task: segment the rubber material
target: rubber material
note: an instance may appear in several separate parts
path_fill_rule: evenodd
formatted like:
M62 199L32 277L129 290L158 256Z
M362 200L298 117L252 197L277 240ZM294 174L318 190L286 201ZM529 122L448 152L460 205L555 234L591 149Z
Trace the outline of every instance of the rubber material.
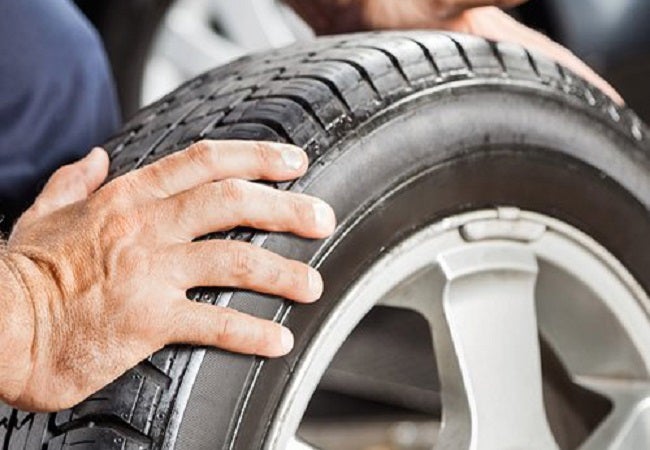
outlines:
M256 236L265 247L318 266L324 275L327 291L317 304L299 308L281 299L244 292L229 292L219 289L195 289L188 294L192 300L221 304L289 324L296 336L296 349L284 359L267 360L217 351L173 346L158 352L73 409L54 414L27 414L3 406L0 410L0 438L9 449L156 448L260 448L293 368L324 317L358 273L383 251L419 227L450 214L497 205L509 205L553 215L589 233L619 258L646 288L650 287L650 249L646 238L650 232L650 152L647 129L631 111L616 106L599 91L552 62L513 45L491 43L477 37L429 32L350 35L323 39L241 59L200 76L139 113L106 146L112 155L111 177L119 176L202 139L267 139L292 142L307 149L312 163L309 173L298 182L278 187L318 195L334 205L340 224L334 237L322 243L282 235ZM256 235L244 229L212 237L250 240Z

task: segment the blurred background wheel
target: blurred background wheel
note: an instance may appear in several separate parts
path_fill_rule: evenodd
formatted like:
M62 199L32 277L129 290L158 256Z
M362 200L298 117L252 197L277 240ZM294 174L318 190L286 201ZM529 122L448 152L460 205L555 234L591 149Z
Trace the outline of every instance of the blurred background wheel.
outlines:
M251 52L284 46L299 40L313 38L313 32L293 11L278 0L144 0L121 2L106 0L76 0L77 4L95 25L103 38L112 64L124 117L128 118L142 106L160 98L184 82L209 69L219 66Z
M157 30L151 52L147 61L143 78L141 104L145 105L161 97L185 81L194 77L207 70L224 64L253 51L280 47L314 36L311 31L292 11L278 0L240 0L236 2L207 0L177 0L170 8Z

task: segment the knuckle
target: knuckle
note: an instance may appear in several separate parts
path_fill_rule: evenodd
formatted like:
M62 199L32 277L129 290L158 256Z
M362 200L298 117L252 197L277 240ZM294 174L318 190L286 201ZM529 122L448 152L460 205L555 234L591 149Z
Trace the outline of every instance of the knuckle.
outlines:
M282 279L282 276L283 268L281 268L276 266L272 266L268 269L267 276L267 280L269 284L269 285L274 286L278 285Z
M309 271L310 269L305 265L300 263L296 263L293 274L293 288L297 291L302 293L308 290Z
M270 149L268 145L262 142L254 142L252 144L254 153L257 159L258 164L262 168L266 168L273 167L277 157L276 152Z
M187 159L191 162L198 166L204 166L211 167L216 165L218 161L218 151L211 145L209 141L201 140L189 146L185 153Z
M299 198L293 196L289 200L293 212L296 218L299 222L297 223L308 224L313 222L313 209L311 204Z
M248 185L245 181L238 179L228 179L217 183L220 191L220 195L223 200L234 203L238 203L243 202L245 198Z
M308 290L308 278L307 269L302 263L288 262L286 271L289 275L288 286L292 297L298 299L302 299Z
M260 324L257 335L255 353L258 354L265 354L270 349L274 347L278 339L279 334L276 325L270 324Z
M116 257L117 262L119 267L123 268L128 273L132 273L133 270L143 264L143 262L147 260L146 253L144 249L138 246L130 246L129 248L122 251L118 251Z
M133 235L135 231L141 228L142 224L137 224L137 220L129 215L113 212L106 213L101 213L97 215L100 226L100 242L103 248L109 247L118 241L122 241L128 239Z
M252 278L256 262L250 250L245 248L235 248L232 252L231 259L232 269L234 273L234 276L243 281L246 281Z
M131 198L138 188L137 185L137 178L139 175L139 171L135 171L119 177L111 181L100 189L95 195L100 203L121 203Z
M145 176L148 178L144 181L151 184L157 183L160 180L164 180L165 177L172 175L168 169L167 165L161 160L148 165L145 171L137 172L136 173L135 177L141 177Z
M231 342L234 336L234 324L235 318L233 314L226 311L222 311L220 315L220 320L218 324L216 332L216 336L217 342L223 345Z

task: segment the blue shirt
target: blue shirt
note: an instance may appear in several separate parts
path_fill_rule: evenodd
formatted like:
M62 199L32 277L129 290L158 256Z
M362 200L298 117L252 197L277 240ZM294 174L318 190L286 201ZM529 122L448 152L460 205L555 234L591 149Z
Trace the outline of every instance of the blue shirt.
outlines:
M99 36L87 20L69 0L0 0L0 214L8 215L10 219L31 203L49 175L60 166L84 156L94 145L101 144L119 125L118 105L109 66Z

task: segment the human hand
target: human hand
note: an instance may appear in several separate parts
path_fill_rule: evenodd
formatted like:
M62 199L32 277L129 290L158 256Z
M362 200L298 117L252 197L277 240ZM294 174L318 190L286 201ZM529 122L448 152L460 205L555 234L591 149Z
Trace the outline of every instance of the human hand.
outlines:
M436 29L473 34L495 41L515 43L545 55L565 66L597 87L619 104L624 104L623 100L616 90L567 49L538 32L533 30L518 22L498 8L515 6L527 0L285 0L319 34L330 34L369 30L422 29Z
M203 142L114 180L99 189L108 172L108 156L99 148L77 163L62 168L54 174L32 207L20 218L0 260L24 283L24 295L10 300L22 308L13 317L21 319L20 337L0 336L0 345L10 339L10 349L0 350L0 395L4 401L25 410L58 410L72 406L99 389L155 351L168 344L179 343L214 346L232 351L274 357L288 353L294 343L290 331L279 325L226 308L189 301L185 290L198 286L228 286L264 292L300 302L313 302L320 297L323 283L317 270L247 243L221 240L192 241L209 232L229 229L242 225L270 231L286 231L308 238L324 238L336 227L333 210L322 201L304 195L280 191L243 179L288 180L304 175L308 162L304 151L289 145L237 141Z

